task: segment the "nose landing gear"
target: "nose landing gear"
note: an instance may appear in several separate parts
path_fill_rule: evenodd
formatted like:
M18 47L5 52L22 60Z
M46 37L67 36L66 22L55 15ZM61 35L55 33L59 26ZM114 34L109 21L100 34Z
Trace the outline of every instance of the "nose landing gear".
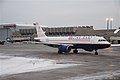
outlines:
M95 51L95 55L98 55L98 53L96 49Z

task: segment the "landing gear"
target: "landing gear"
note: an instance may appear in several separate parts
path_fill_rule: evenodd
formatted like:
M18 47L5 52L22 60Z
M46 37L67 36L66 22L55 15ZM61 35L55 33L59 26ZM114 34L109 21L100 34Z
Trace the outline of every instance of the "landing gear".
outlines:
M58 51L58 54L62 54L63 52L62 51Z
M98 53L96 49L95 51L95 55L98 55Z
M78 50L76 49L72 51L74 52L72 53L78 53Z

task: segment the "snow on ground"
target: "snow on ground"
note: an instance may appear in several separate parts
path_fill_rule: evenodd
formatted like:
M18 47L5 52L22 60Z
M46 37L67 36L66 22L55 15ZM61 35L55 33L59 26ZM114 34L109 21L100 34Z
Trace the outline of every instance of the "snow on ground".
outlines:
M87 74L84 76L74 77L66 79L63 80L98 80L107 79L111 79L115 76L119 76L120 74L120 70L115 70L117 71L111 71L101 72L97 73Z
M13 74L21 73L35 71L40 71L54 69L59 68L63 68L73 66L79 65L77 64L58 64L58 62L54 60L46 59L31 58L20 57L6 56L2 56L1 54L0 59L0 76L3 76ZM78 64L81 65L83 64Z

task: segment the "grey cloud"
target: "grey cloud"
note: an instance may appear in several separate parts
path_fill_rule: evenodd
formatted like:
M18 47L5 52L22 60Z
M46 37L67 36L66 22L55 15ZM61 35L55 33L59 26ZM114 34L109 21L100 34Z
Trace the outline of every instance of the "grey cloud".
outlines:
M120 0L4 0L4 1L0 7L1 8L2 6L2 20L0 20L1 23L7 22L9 23L13 22L18 23L32 23L37 21L41 23L49 26L50 25L85 25L83 24L90 25L88 24L95 26L95 28L105 28L105 18L108 17L113 17L114 19L114 26L120 26L119 21L119 16L118 12L120 5L118 8L118 1L120 4Z

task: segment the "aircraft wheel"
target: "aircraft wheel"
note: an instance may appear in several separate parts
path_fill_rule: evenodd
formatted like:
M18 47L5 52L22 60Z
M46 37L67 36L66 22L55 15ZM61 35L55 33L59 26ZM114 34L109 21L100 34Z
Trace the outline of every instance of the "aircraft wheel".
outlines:
M78 53L78 50L76 49L72 51L74 52L72 53Z
M58 51L58 54L62 54L63 52L62 51Z
M95 51L95 55L98 55L98 53L99 52Z

